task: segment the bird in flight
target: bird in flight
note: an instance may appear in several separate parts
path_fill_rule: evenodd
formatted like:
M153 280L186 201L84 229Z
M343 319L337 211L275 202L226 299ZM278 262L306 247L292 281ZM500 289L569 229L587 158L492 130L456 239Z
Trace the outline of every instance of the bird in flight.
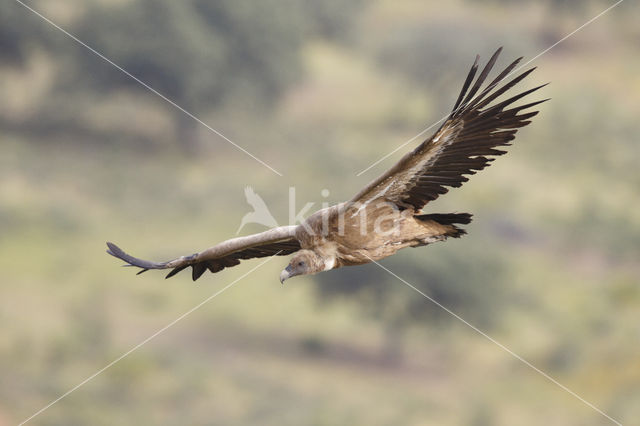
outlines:
M471 213L422 213L424 206L447 192L449 187L460 187L472 175L488 166L495 157L506 153L502 148L511 144L518 129L527 125L538 112L529 109L549 99L513 106L515 102L536 91L547 84L524 91L498 102L498 98L528 76L535 68L530 69L509 80L505 80L523 58L518 58L501 72L487 85L482 87L503 48L498 48L477 77L479 57L477 55L451 112L435 134L408 153L386 172L370 183L349 201L319 210L298 225L276 227L261 233L229 239L201 252L164 262L153 262L136 258L126 253L113 243L107 243L108 253L126 262L127 266L142 268L137 274L153 269L171 269L167 278L191 266L193 281L197 280L207 270L214 273L239 264L241 260L294 254L280 276L280 282L295 276L313 274L345 266L360 265L385 258L406 247L417 247L464 235L466 231L458 226L470 223Z

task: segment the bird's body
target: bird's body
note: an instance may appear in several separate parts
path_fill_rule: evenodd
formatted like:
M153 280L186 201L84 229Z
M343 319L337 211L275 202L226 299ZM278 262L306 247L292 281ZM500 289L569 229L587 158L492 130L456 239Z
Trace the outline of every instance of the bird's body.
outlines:
M466 234L458 225L471 223L471 215L467 213L426 214L421 212L425 205L448 191L449 187L458 187L468 180L467 176L485 168L496 157L506 152L498 148L510 145L518 129L530 123L529 119L538 113L526 111L544 100L505 109L517 101L544 86L535 87L500 102L493 102L526 77L533 69L524 72L507 82L502 83L522 58L517 59L484 88L480 90L502 49L498 49L476 79L478 56L471 69L451 113L435 134L406 155L389 170L369 184L350 200L318 211L310 216L299 225L278 227L258 234L231 239L198 253L166 262L150 262L130 256L112 243L108 243L108 253L142 269L172 269L167 278L190 266L195 281L207 270L214 272L239 264L240 260L268 256L295 254L280 276L281 281L297 275L312 274L345 266L360 265L385 258L406 247L417 247ZM261 199L249 187L245 192L256 212L268 211Z
M375 260L379 260L394 254L402 248L420 246L444 239L448 236L458 237L465 232L451 223L438 223L433 216L416 214L413 209L400 210L392 203L379 199L362 206L356 204L344 203L320 210L312 215L296 228L296 237L303 249L313 250L330 264L332 269L343 266L361 265ZM466 214L454 215L453 219L463 223L469 223L470 215Z

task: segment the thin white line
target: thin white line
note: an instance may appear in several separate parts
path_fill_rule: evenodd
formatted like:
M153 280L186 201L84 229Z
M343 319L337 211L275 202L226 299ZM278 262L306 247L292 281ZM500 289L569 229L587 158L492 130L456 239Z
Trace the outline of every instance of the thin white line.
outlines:
M552 45L548 48L537 55L525 64L522 66L526 65L546 53L557 45L573 35L612 9L617 6L625 0L618 0L617 2L606 9L573 31Z
M488 335L449 309L408 282L378 262L367 256L374 263L405 284L441 308L484 337L528 366L532 369L570 394L581 401L585 404L616 424L622 426L622 424L608 415L604 412L592 404L564 385L560 383L549 375L532 364L508 348L504 345Z
M506 78L515 73L535 60L588 25L624 1L625 0L618 0L617 2L606 9L555 43L512 71L503 78ZM358 173L355 176L360 176L383 161L432 128L448 117L450 113L447 114L399 146L389 153Z
M102 59L116 68L120 71L140 84L188 116L204 126L211 131L231 144L235 147L280 176L284 176L281 173L237 144L221 133L161 93L130 73L102 54L56 24L52 21L24 3L20 0L14 0L18 3L78 43Z
M242 279L271 260L281 252L280 251L259 264L212 295L165 326L105 366L66 392L20 423L19 426L23 425L49 408L79 388L121 360L136 350L192 313L204 305Z

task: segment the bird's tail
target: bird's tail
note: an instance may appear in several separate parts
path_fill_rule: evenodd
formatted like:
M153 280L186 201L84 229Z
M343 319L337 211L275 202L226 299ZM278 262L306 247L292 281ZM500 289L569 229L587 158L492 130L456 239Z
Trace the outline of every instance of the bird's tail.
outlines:
M454 225L461 224L465 225L471 222L472 215L468 213L449 213L445 214L426 214L413 216L420 221L433 221L446 226L448 229L444 236L449 237L458 238L466 234L465 230Z

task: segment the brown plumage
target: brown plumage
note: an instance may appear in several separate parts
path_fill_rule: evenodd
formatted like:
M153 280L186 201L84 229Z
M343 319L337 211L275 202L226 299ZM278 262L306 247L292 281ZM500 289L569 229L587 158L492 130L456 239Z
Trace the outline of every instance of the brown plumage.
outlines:
M491 83L482 88L502 48L494 53L476 79L479 56L475 60L451 113L435 134L405 156L389 170L364 188L351 200L316 212L299 225L279 227L257 234L228 240L199 253L160 263L146 261L130 256L112 243L108 243L108 253L125 261L127 265L141 268L140 274L150 269L172 269L167 278L191 265L193 281L197 279L207 270L214 272L239 264L242 259L294 254L289 264L280 275L281 282L293 276L311 274L344 266L358 265L387 257L406 247L417 247L467 233L456 225L469 224L472 216L468 213L422 214L421 209L429 202L448 191L448 187L458 187L469 179L464 175L472 175L488 166L494 158L507 152L498 148L510 145L518 129L527 125L538 112L529 110L547 99L509 108L513 103L543 87L538 86L498 102L494 101L530 74L533 68L522 73L504 84L505 77L515 68L522 58L518 59L505 68Z

